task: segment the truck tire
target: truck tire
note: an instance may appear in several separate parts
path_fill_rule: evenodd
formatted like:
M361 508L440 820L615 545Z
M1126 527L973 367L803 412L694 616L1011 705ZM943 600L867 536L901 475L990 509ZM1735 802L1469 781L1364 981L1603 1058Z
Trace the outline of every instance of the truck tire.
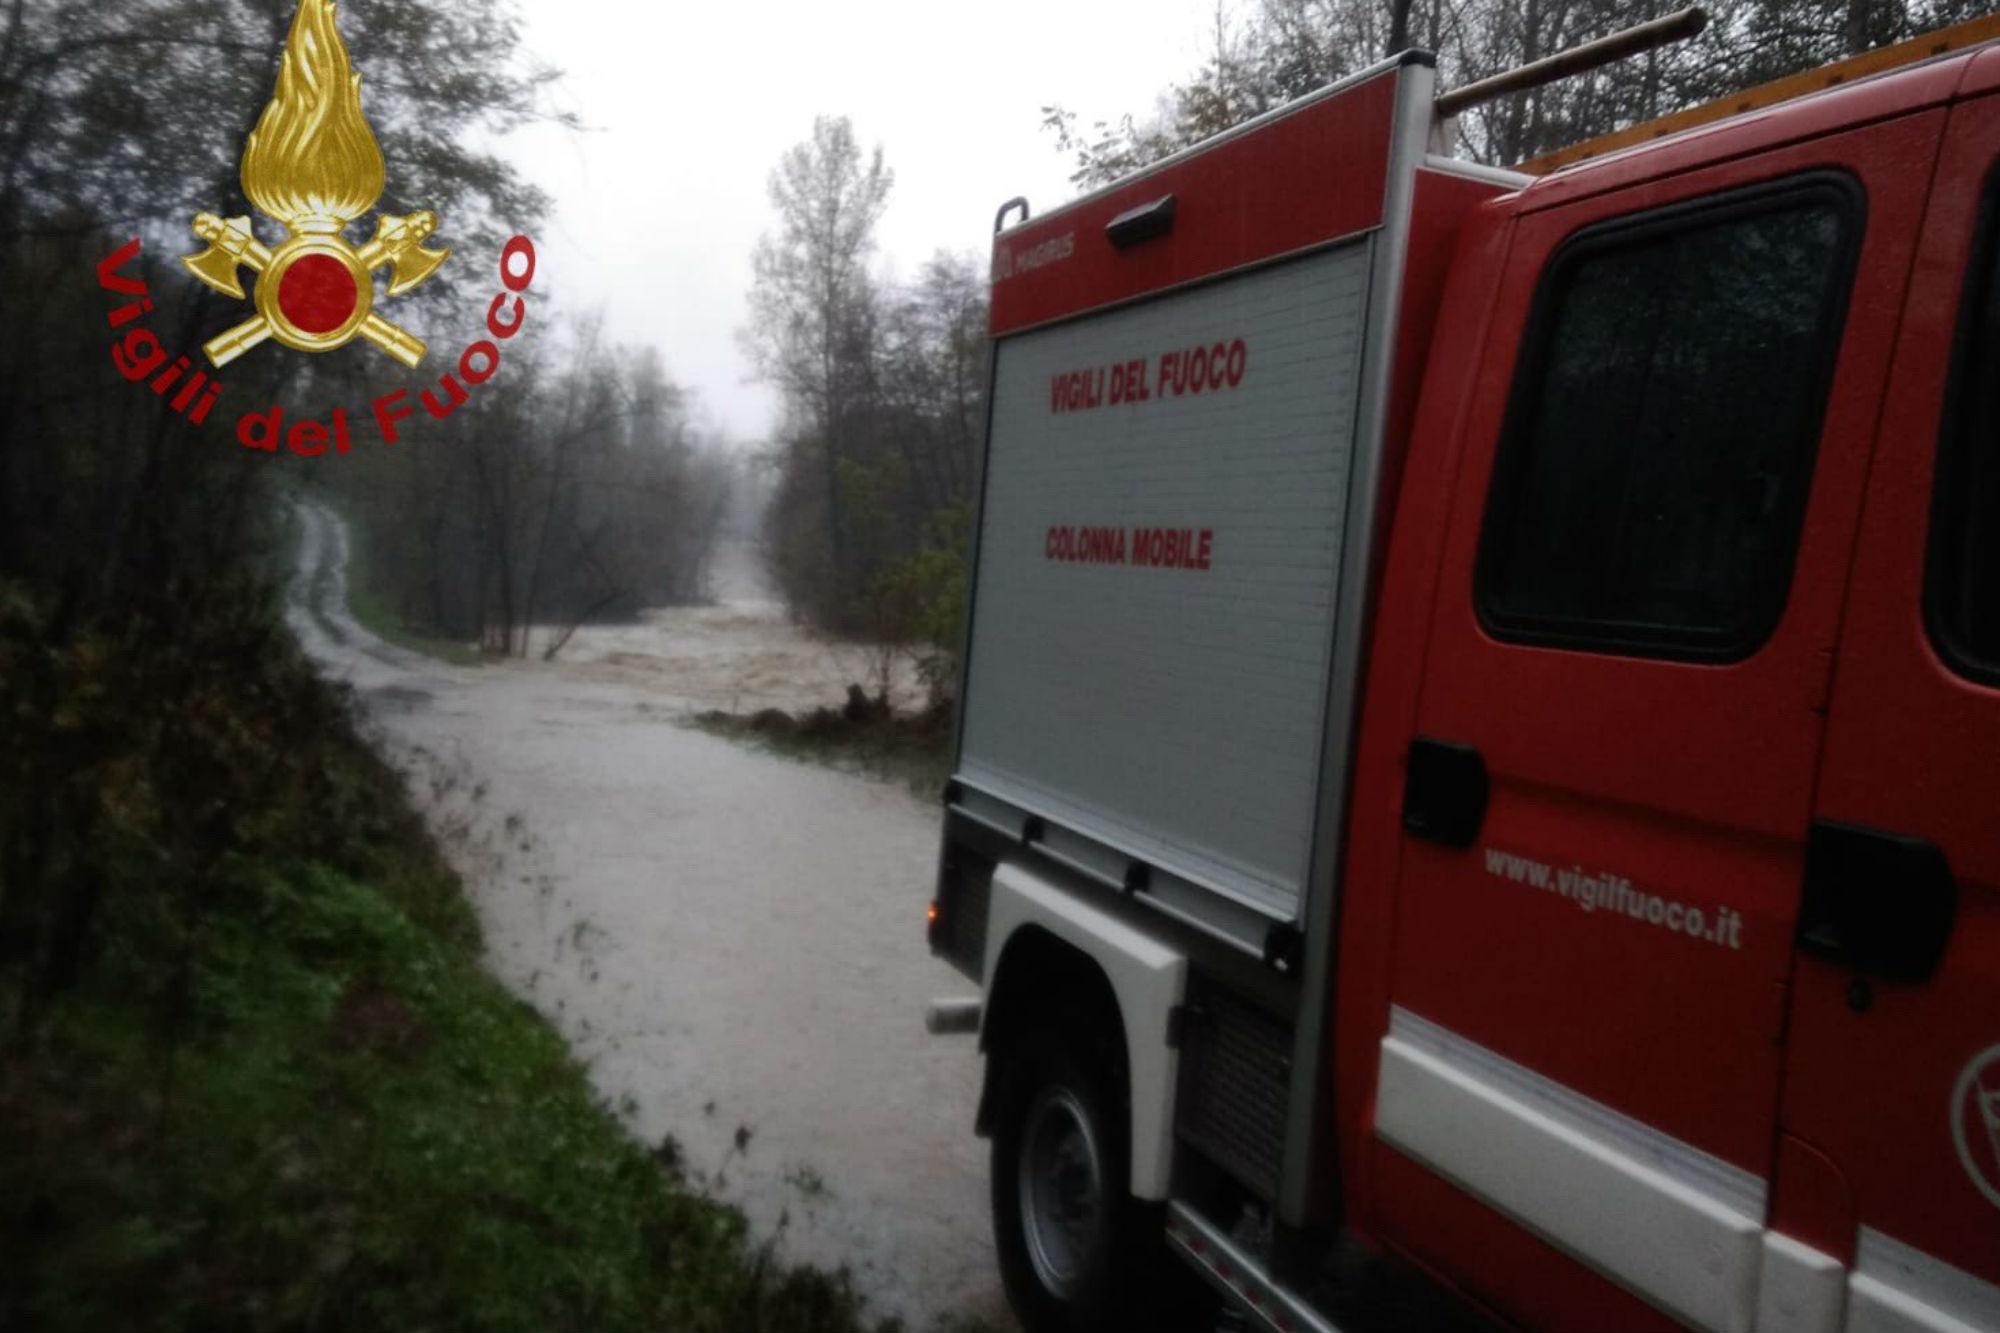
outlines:
M996 1251L1009 1302L1028 1333L1115 1333L1201 1327L1214 1316L1199 1280L1165 1250L1162 1208L1133 1199L1128 1190L1129 1150L1124 1088L1111 1059L1086 1060L1077 1051L1058 1046L1022 1054L1003 1073L992 1138L991 1185Z

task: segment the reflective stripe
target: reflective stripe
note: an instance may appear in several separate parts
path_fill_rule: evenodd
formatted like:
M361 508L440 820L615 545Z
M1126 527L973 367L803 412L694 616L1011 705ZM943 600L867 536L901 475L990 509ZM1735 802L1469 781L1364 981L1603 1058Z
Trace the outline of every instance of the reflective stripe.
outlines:
M1860 1229L1855 1264L1840 1296L1841 1267L1831 1257L1765 1227L1766 1181L1399 1007L1383 1043L1375 1128L1378 1136L1632 1291L1696 1327L1726 1333L1812 1333L1844 1326L1845 1333L2000 1333L2000 1288L1879 1231Z
M1762 1248L1765 1181L1595 1101L1398 1007L1384 1042L1376 1112L1377 1135L1678 1318L1716 1333L1748 1333L1754 1317Z
M1846 1267L1836 1258L1783 1233L1766 1230L1763 1240L1763 1256L1756 1321L1756 1333L1837 1333L1841 1329L1848 1292Z
M1854 1273L1850 1281L1848 1333L1993 1333L2000 1328L2000 1288L1885 1234L1865 1227L1860 1230Z
M1410 1011L1392 1008L1389 1035L1436 1056L1443 1062L1586 1137L1599 1140L1691 1190L1712 1197L1736 1213L1756 1218L1765 1216L1766 1180L1585 1096L1568 1087L1454 1033Z

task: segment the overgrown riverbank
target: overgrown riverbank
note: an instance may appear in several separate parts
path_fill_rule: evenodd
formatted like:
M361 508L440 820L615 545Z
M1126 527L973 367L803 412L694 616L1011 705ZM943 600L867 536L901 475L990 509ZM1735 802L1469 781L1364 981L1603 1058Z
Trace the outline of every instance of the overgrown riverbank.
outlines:
M904 783L918 796L935 798L949 775L952 711L948 704L913 713L897 713L881 697L871 698L858 686L850 686L847 703L840 708L824 707L797 712L771 708L748 714L713 710L695 714L691 724L704 731L762 748L791 758Z
M411 627L384 599L383 593L366 578L351 582L348 590L347 605L356 622L380 638L397 646L418 652L455 666L478 666L485 662L485 657L475 645L429 635Z
M0 588L0 709L16 738L0 758L0 1245L0 1327L43 1330L412 1329L851 1333L865 1324L846 1280L784 1267L753 1244L739 1215L700 1196L665 1159L630 1139L549 1026L483 972L474 917L391 771L358 737L346 703L311 675L263 602L109 626L72 625L19 587Z

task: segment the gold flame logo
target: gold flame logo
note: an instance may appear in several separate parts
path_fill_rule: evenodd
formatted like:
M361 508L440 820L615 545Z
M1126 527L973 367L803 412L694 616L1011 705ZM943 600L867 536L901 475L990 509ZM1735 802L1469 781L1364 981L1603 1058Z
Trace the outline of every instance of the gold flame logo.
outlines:
M384 190L386 168L383 155L361 108L361 75L352 70L347 49L335 25L334 5L323 0L306 0L300 6L280 68L275 94L248 140L241 165L241 178L247 197L262 212L285 223L294 231L334 231L372 208Z
M288 239L272 249L257 240L250 217L226 219L202 212L192 227L209 248L181 262L196 278L234 299L247 299L238 270L248 268L256 277L256 316L204 345L210 361L219 369L269 339L302 352L330 351L361 336L413 369L425 357L426 344L374 311L376 270L390 267L389 296L400 295L430 278L451 252L423 248L438 226L433 212L379 217L375 239L358 249L343 239L343 228L372 209L385 189L386 162L362 108L361 81L337 28L334 0L301 0L280 65L275 92L245 146L240 175L246 195L259 211L285 225Z

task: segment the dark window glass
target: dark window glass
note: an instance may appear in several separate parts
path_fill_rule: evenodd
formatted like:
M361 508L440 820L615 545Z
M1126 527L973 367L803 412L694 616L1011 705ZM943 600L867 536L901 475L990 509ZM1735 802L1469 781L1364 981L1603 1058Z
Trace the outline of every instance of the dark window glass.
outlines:
M1930 566L1929 607L1932 632L1945 654L1962 672L1990 682L2000 682L2000 237L1995 215L2000 212L2000 177L1989 185L1981 232L1969 278L1942 439Z
M1784 602L1851 270L1855 207L1849 186L1830 182L1732 197L1593 229L1568 242L1552 261L1537 304L1502 446L1481 556L1480 605L1489 628L1503 637L1594 649L1676 657L1731 658L1749 654L1775 624Z

